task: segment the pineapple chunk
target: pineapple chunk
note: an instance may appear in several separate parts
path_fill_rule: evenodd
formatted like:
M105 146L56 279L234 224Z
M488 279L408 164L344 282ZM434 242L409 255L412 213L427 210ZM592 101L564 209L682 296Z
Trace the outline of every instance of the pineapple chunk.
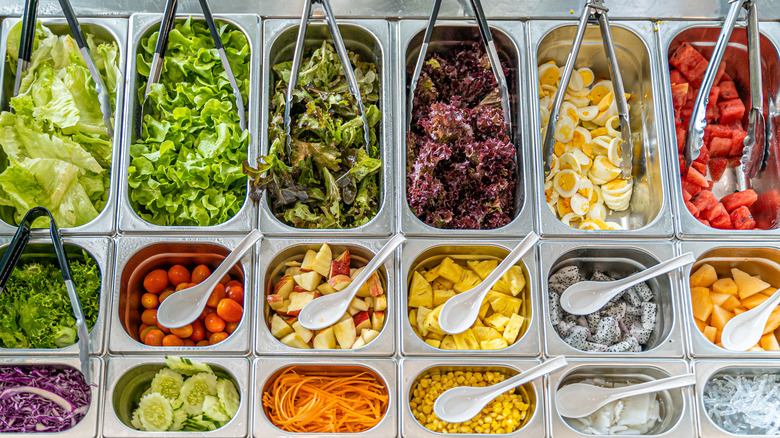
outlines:
M712 288L714 292L724 294L731 294L729 295L737 294L738 291L736 283L730 278L723 278L718 280L712 284Z
M422 336L426 336L428 333L428 331L424 324L425 319L432 310L426 307L422 306L417 309L416 318L416 324L419 331Z
M475 335L471 328L461 333L453 335L454 342L459 350L476 350L481 349Z
M501 338L497 339L493 339L485 341L480 341L480 346L482 350L499 350L505 348L509 345L505 339Z
M697 271L691 275L690 279L690 283L691 287L709 287L718 280L717 274L715 270L712 266L708 264L703 264Z
M780 343L778 343L778 340L772 332L763 336L760 341L760 344L763 349L767 351L780 351Z
M450 257L446 257L441 263L438 267L439 276L454 283L459 282L462 276L463 272L463 268L459 265L454 262Z
M481 343L484 341L495 339L503 339L501 332L491 327L480 326L472 328L473 331L478 341Z
M765 295L759 293L751 296L742 300L741 303L744 306L750 309L752 309L756 307L765 301L769 299L769 297Z
M410 323L413 327L416 325L418 308L414 308L410 310L409 315L409 319Z
M769 284L746 273L736 268L731 269L733 279L737 286L740 299L744 299L769 287Z
M703 332L704 335L710 342L715 343L715 338L717 333L717 329L714 327L710 326L706 326L704 331Z
M433 289L439 289L443 290L452 289L454 285L454 283L450 281L440 277L438 278L432 282L432 285Z
M512 266L507 273L502 276L502 280L509 286L510 291L513 296L516 296L522 291L526 284L526 280L523 273L521 266Z
M496 268L498 264L498 260L468 260L467 264L471 270L472 270L483 280Z
M490 304L486 299L481 305L478 316L478 319L484 319L488 316L488 312L490 309Z
M451 289L433 289L433 306L437 306L445 303L447 300L455 295L455 291Z
M461 293L469 290L481 283L481 280L477 274L470 270L463 270L463 275L460 281L454 284L453 288L456 293Z
M432 332L437 333L443 335L447 335L440 327L438 321L439 315L441 311L442 306L440 305L433 309L425 318L423 325L428 332Z
M440 340L430 339L426 339L425 342L435 348L440 348L441 344L441 342Z
M499 293L492 290L488 292L486 299L490 303L491 309L495 312L511 318L512 315L519 313L522 304L522 300L517 298L500 293Z
M488 325L500 331L503 331L507 324L511 319L499 313L495 313L483 321Z
M510 295L512 294L511 290L509 286L505 281L499 279L493 287L492 290L503 294Z
M448 335L441 341L440 346L441 349L451 350L455 350L457 349L457 345L456 345L452 335Z
M413 277L410 289L408 307L417 307L424 306L429 308L433 307L433 290L430 283L428 283L422 275L415 271Z
M691 289L692 308L695 318L703 321L707 321L712 311L713 303L709 295L709 290L704 287L695 287Z
M444 335L443 334L435 333L428 333L427 338L428 339L433 339L441 341L444 337Z
M718 331L722 331L726 324L730 319L734 317L733 313L729 312L717 305L714 305L713 307L711 323Z
M736 295L729 295L729 298L721 304L721 307L728 311L733 312L736 308L741 307L741 303L740 302L736 297Z
M434 268L423 273L422 274L426 281L431 282L435 280L439 277L438 270L438 266Z
M510 345L516 341L524 322L525 318L517 314L511 315L511 317L503 333L503 337Z

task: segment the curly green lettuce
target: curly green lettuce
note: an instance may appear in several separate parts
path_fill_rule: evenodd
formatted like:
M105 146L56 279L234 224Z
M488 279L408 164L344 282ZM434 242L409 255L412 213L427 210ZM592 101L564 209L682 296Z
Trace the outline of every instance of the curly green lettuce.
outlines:
M280 63L273 67L277 78L272 99L269 129L269 155L259 158L255 169L245 162L244 171L251 177L250 196L255 201L261 200L265 190L269 193L275 215L286 223L298 228L353 228L369 222L377 213L379 204L379 177L382 161L379 157L378 131L381 114L377 106L379 98L379 78L375 64L363 61L357 53L349 52L364 104L369 128L369 145L365 144L362 119L358 115L357 105L349 90L339 58L331 45L324 41L321 47L303 59L299 74L298 85L293 94L291 113L290 154L286 150L283 117L286 93L290 76L291 62Z
M61 272L57 266L46 261L24 263L16 267L0 297L0 345L6 348L59 348L69 346L77 341L77 326ZM92 329L98 316L101 286L101 273L97 264L89 254L82 250L82 257L71 257L69 265L88 327Z
M142 138L130 146L130 164L128 168L129 197L132 206L141 218L153 224L167 226L208 226L223 223L237 214L246 199L246 177L242 171L242 163L247 157L249 133L241 130L238 112L234 109L232 89L204 20L190 19L177 21L170 35L160 82L152 85L150 94L151 112L144 114ZM243 99L247 100L250 69L250 48L245 34L234 25L218 22L218 31ZM138 85L138 97L142 100L158 34L154 33L141 41L137 58L138 72L143 78Z
M95 86L77 45L70 35L60 36L54 34L47 27L37 23L35 43L30 66L23 74L18 95L10 100L11 111L0 112L0 145L4 156L0 163L0 206L3 206L0 216L9 223L19 223L26 212L34 206L48 207L59 227L73 227L83 225L95 218L106 204L109 192L112 145L106 131ZM117 43L96 43L91 34L87 34L87 43L108 89L113 108L119 75ZM21 27L20 22L10 30L7 46L6 70L15 77ZM43 227L48 226L48 218L39 218L32 226Z

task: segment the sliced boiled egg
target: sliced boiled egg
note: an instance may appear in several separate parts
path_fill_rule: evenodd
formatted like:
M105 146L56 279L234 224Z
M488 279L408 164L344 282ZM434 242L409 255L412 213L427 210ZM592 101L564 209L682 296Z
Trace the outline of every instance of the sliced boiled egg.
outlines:
M578 68L577 73L582 77L584 86L589 87L593 82L595 78L595 76L592 70L586 67L584 67L579 69Z
M574 133L572 137L571 143L575 148L582 149L583 145L589 143L592 139L589 131L582 127L578 125L575 129Z
M562 114L555 127L554 138L559 142L565 144L570 142L573 135L576 124L574 120Z
M607 131L607 135L614 137L620 137L620 120L619 122L620 116L616 115L611 117L607 120L605 124L605 128Z
M569 226L576 227L576 224L572 224L572 221L577 222L577 223L583 219L578 215L577 214L572 212L565 215L561 218L561 221L565 224Z
M538 72L539 78L539 82L542 86L547 85L552 86L556 85L560 77L560 71L556 64L552 61L539 65Z
M579 122L579 116L577 108L572 103L568 102L563 102L561 106L561 112L560 110L561 117L565 116L568 117L574 121L575 127Z
M581 92L584 88L584 82L582 76L578 74L572 74L567 88L567 92L575 92L573 93Z
M582 169L580 164L576 156L571 152L567 152L560 156L560 166L561 170L573 170L578 174L582 174Z
M583 196L576 192L570 199L570 205L573 212L579 216L582 216L586 214L590 208L589 199Z
M596 203L596 204L591 205L586 215L587 218L593 220L605 220L607 212L605 206L601 204Z
M616 166L620 167L622 162L620 146L623 140L619 137L614 137L610 142L608 147L607 156L610 162L611 162Z
M598 106L594 105L592 105L577 109L580 120L587 121L591 121L597 116L598 112Z
M577 191L579 186L579 182L581 178L574 170L566 169L557 173L553 179L555 189L561 197L568 198L574 195Z

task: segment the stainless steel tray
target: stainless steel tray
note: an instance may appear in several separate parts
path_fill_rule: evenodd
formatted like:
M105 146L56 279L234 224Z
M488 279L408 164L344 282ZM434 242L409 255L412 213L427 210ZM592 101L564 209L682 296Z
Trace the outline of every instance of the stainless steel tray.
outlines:
M377 338L365 346L354 350L332 350L300 349L287 346L271 334L268 324L269 308L266 302L267 294L273 289L274 281L279 275L284 262L290 260L301 261L307 249L318 250L322 243L328 243L335 253L348 248L353 259L366 263L385 243L385 239L364 239L356 240L334 238L320 239L308 237L294 240L271 238L264 240L259 246L256 258L259 264L258 273L255 283L259 292L255 309L256 323L255 353L260 356L282 354L308 356L334 355L343 357L384 356L393 356L397 350L395 341L397 304L396 262L394 257L385 262L380 271L384 281L388 301L384 326Z
M668 156L667 169L671 190L674 194L677 218L676 223L677 236L681 239L705 239L720 240L753 239L763 240L780 238L780 230L722 230L704 225L691 215L685 206L679 179L679 164L676 153L676 139L669 72L668 55L672 46L686 40L708 49L710 53L719 33L722 23L707 21L702 22L680 21L663 21L657 23L659 55L657 65L661 73L661 82L665 95L664 99L666 140ZM778 169L778 155L780 144L779 130L780 118L775 103L780 96L780 77L777 73L780 69L780 23L761 22L760 26L761 32L761 56L764 72L764 94L770 103L769 116L766 123L768 127L770 118L774 121L775 132L772 137L766 136L772 145L766 170L753 183L759 193L764 190L780 187L780 169ZM725 62L737 58L740 62L730 62L726 72L733 77L743 78L746 85L748 81L747 44L744 26L738 26L733 32L724 57ZM718 198L737 190L734 168L728 168L722 178L712 188Z
M527 321L525 331L515 343L501 350L447 350L435 348L423 341L413 330L409 321L408 298L411 275L418 266L434 265L446 255L471 255L489 259L503 259L518 242L514 240L498 239L487 241L444 239L433 241L426 239L409 239L402 249L399 278L399 300L398 325L400 330L401 354L411 356L421 355L441 357L472 355L476 361L484 361L487 357L506 356L536 357L541 355L540 335L539 292L538 266L535 251L524 256L520 263L527 281L522 312Z
M109 347L111 353L120 355L135 354L149 354L159 356L173 354L189 356L214 355L246 356L249 354L253 331L253 317L251 311L253 305L254 277L255 266L251 252L244 256L240 261L241 270L234 268L230 271L231 276L243 275L245 293L244 298L244 312L237 328L227 339L215 345L196 347L150 347L135 339L130 333L141 318L138 312L133 312L132 302L139 303L139 289L145 273L164 265L179 263L205 264L213 270L221 261L240 241L241 237L223 237L219 238L189 237L172 238L168 237L122 237L117 238L116 274L114 280L112 315L110 322L111 333ZM136 271L141 272L140 277L132 276Z
M80 255L82 249L87 251L97 263L101 273L101 286L98 316L93 327L89 332L90 348L90 354L101 356L105 350L105 344L104 340L107 330L107 322L110 318L110 302L114 263L114 243L109 237L73 237L63 239L65 249L68 254ZM34 357L78 355L78 343L67 347L52 349L31 348L27 349L18 349L0 348L0 356L10 355L17 356ZM33 238L27 247L25 253L20 260L20 264L33 259L46 259L50 262L57 263L57 259L50 239ZM11 239L7 237L0 237L0 254L5 254Z
M108 360L107 367L102 436L109 437L190 437L194 436L227 438L247 436L250 419L250 406L252 402L250 387L250 361L245 358L228 358L206 357L197 359L210 365L216 375L233 379L240 397L240 402L237 414L224 427L208 432L146 432L133 429L129 424L132 414L132 407L127 404L137 402L141 395L149 386L156 372L164 367L164 358L136 357L113 357ZM116 407L124 402L124 408Z
M105 206L95 219L81 226L61 229L62 235L113 235L116 230L116 216L120 169L124 100L124 81L128 26L128 20L124 18L85 18L79 20L84 33L89 33L108 41L112 40L116 42L118 49L120 75L117 78L117 85L114 112L114 135L112 143L109 195ZM7 109L10 95L13 89L12 73L5 71L8 35L11 28L19 22L21 18L11 17L3 20L0 32L0 53L2 53L2 62L0 62L0 78L2 78L2 87L0 87L0 108ZM64 18L40 19L41 24L49 26L54 32L61 35L71 34ZM13 234L18 226L0 219L0 234Z
M358 369L364 369L378 377L387 387L389 398L387 410L382 420L374 427L361 433L349 434L343 436L370 437L386 437L397 436L399 431L398 410L401 399L396 389L398 371L397 367L398 363L395 359L363 359L358 363L348 358L322 358L289 356L285 358L258 358L254 360L252 377L253 411L252 434L255 438L285 437L295 436L327 438L340 435L334 434L310 434L285 432L275 426L268 418L262 406L261 398L268 384L286 368L290 366L302 367L321 371L329 369L351 370Z
M556 392L562 384L575 383L590 377L602 377L609 381L627 380L646 381L684 374L690 372L689 364L682 360L611 360L607 361L601 360L571 359L567 367L550 375L548 379L548 412L550 412L550 435L563 438L572 437L603 436L584 434L577 431L557 412L555 398ZM658 394L661 405L661 423L649 431L645 436L668 437L696 437L692 390L688 387L665 391ZM701 435L707 437L711 435Z
M542 314L545 336L546 354L552 356L563 354L569 357L608 358L633 358L637 360L661 357L683 358L685 354L683 335L684 320L680 310L678 286L678 277L676 272L655 278L647 282L654 293L658 311L656 330L650 339L651 348L642 352L619 353L597 352L586 352L572 347L563 341L551 323L549 315L548 280L553 273L564 266L578 266L590 274L596 268L615 275L626 276L674 256L674 247L672 243L660 241L620 241L612 242L598 241L585 243L581 242L544 241L540 245Z
M253 202L247 196L242 207L234 217L223 223L211 226L161 226L150 223L140 218L129 201L128 173L127 169L130 163L129 149L135 140L135 113L139 103L138 99L137 48L142 38L155 31L160 19L160 14L133 14L129 20L130 35L128 39L128 67L126 77L126 92L129 97L126 102L124 124L122 162L119 196L118 228L120 232L130 234L181 233L185 234L196 233L223 235L227 233L246 233L255 227L257 210ZM247 159L253 163L257 156L257 141L259 126L258 117L256 109L259 98L260 68L260 50L259 44L260 26L259 16L252 14L233 15L229 14L218 14L215 18L235 25L244 32L249 42L251 53L250 76L250 84L248 92L248 127L250 135ZM177 15L177 20L186 19L189 15ZM193 15L197 19L203 16Z
M380 156L383 162L380 180L380 205L376 216L369 222L361 226L349 229L297 229L280 221L273 213L267 193L259 203L259 228L265 235L278 236L300 233L313 236L388 236L395 231L394 217L395 213L394 203L395 187L392 180L395 163L392 152L393 118L393 91L390 72L391 65L390 24L384 20L339 20L339 28L347 49L355 51L377 66L380 78L380 95L379 108L382 114L379 136ZM260 111L261 126L267 127L269 122L270 100L273 96L274 78L272 67L277 63L291 60L295 44L299 20L287 19L268 19L263 21L263 68L262 78L263 90ZM323 20L310 20L305 41L305 50L316 47L324 40L330 40L329 30ZM261 155L267 155L270 145L264 128L260 145Z
M398 190L396 202L398 227L406 235L445 238L474 237L487 238L500 233L506 237L524 236L533 229L532 172L532 167L526 158L531 155L531 146L528 134L524 135L527 129L527 91L523 84L526 80L524 65L527 61L525 54L525 26L522 22L490 21L491 30L499 56L508 63L511 73L508 84L512 105L519 109L515 111L515 118L512 122L514 135L513 142L517 150L517 180L515 192L515 214L512 222L501 228L489 230L458 230L434 228L419 220L411 210L406 199L406 154L407 68L413 68L418 56L427 22L423 20L403 20L398 23L396 78L396 92L397 100L395 120L397 159L395 179ZM481 41L476 22L439 20L436 25L427 53L443 51L458 44Z

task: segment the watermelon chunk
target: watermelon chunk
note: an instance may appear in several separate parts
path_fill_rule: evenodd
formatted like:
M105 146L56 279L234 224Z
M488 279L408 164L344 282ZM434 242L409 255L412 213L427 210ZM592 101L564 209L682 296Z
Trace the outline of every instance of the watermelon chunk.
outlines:
M743 102L739 98L723 101L718 103L717 106L720 112L720 124L728 124L734 122L738 122L743 119L745 112L745 107Z
M748 207L742 206L731 212L729 217L732 224L735 229L744 230L750 230L755 228L756 222L753 217Z
M710 158L719 158L728 157L732 146L732 138L715 137L710 140L709 147L709 152Z
M739 191L723 197L721 201L724 206L729 213L742 206L749 207L757 200L758 196L756 192L751 189L746 189L748 190Z
M732 229L733 227L730 218L727 214L723 214L713 219L709 220L711 226L715 228L722 229Z
M747 131L740 129L736 130L732 130L732 142L731 147L729 152L729 156L736 157L741 156L743 151L744 145L744 140L747 135Z
M678 162L681 176L684 177L687 175L687 167L685 167L686 164L684 156L681 152L679 153L678 154Z
M685 202L685 204L688 209L688 210L693 216L698 218L700 213L698 208L693 204L690 202Z
M689 202L692 198L692 195L687 192L688 191L682 190L682 192L683 198L685 202Z
M773 229L780 226L780 191L776 190L770 190L759 195L757 200L751 205L750 209L756 222L756 228L765 229Z
M708 62L696 49L687 42L683 42L675 51L669 59L670 64L674 66L686 78L690 81L695 81L701 79L705 73L707 68Z
M725 100L736 99L740 97L736 89L736 87L733 81L723 81L719 84L720 90L720 97Z
M738 156L733 156L728 158L728 167L732 168L740 165L740 157Z
M686 82L680 84L672 85L671 90L672 94L673 106L675 110L679 109L683 107L687 101L687 99L689 84Z
M679 127L676 129L676 133L677 147L678 153L682 153L683 149L684 151L686 136L686 130L683 128Z
M728 213L722 203L717 203L715 206L707 210L702 211L701 216L708 220L712 223L720 216L724 215L728 217Z
M727 126L719 124L709 124L704 128L705 136L704 134L705 139L709 139L717 137L724 138L732 138L732 129Z
M718 205L718 199L711 191L707 190L703 190L690 202L696 207L698 211L703 212L709 210Z
M707 226L711 226L710 222L704 219L700 218L697 219L702 223Z
M679 71L675 69L671 69L670 72L670 77L671 83L673 86L677 84L687 83L687 81L684 77Z
M697 171L703 175L706 175L707 171L707 167L704 163L708 160L699 161L701 160L698 159L692 163L692 167L694 167ZM703 147L698 158L701 158L705 155L701 153L705 150Z
M720 88L717 86L713 86L710 92L708 99L707 107L708 109L713 106L717 104L720 94Z
M682 180L681 183L682 190L688 193L692 196L696 195L702 191L702 186L698 185L699 184L692 183L686 180Z
M723 75L725 74L725 70L727 66L727 64L725 60L721 60L721 62L718 67L715 78L714 83L716 85L718 85L722 79Z
M728 158L711 158L708 162L709 173L712 180L715 181L719 181L726 169L728 162Z
M708 187L708 183L705 177L699 172L695 168L691 167L688 170L686 177L687 180L692 183L697 184L702 187Z

